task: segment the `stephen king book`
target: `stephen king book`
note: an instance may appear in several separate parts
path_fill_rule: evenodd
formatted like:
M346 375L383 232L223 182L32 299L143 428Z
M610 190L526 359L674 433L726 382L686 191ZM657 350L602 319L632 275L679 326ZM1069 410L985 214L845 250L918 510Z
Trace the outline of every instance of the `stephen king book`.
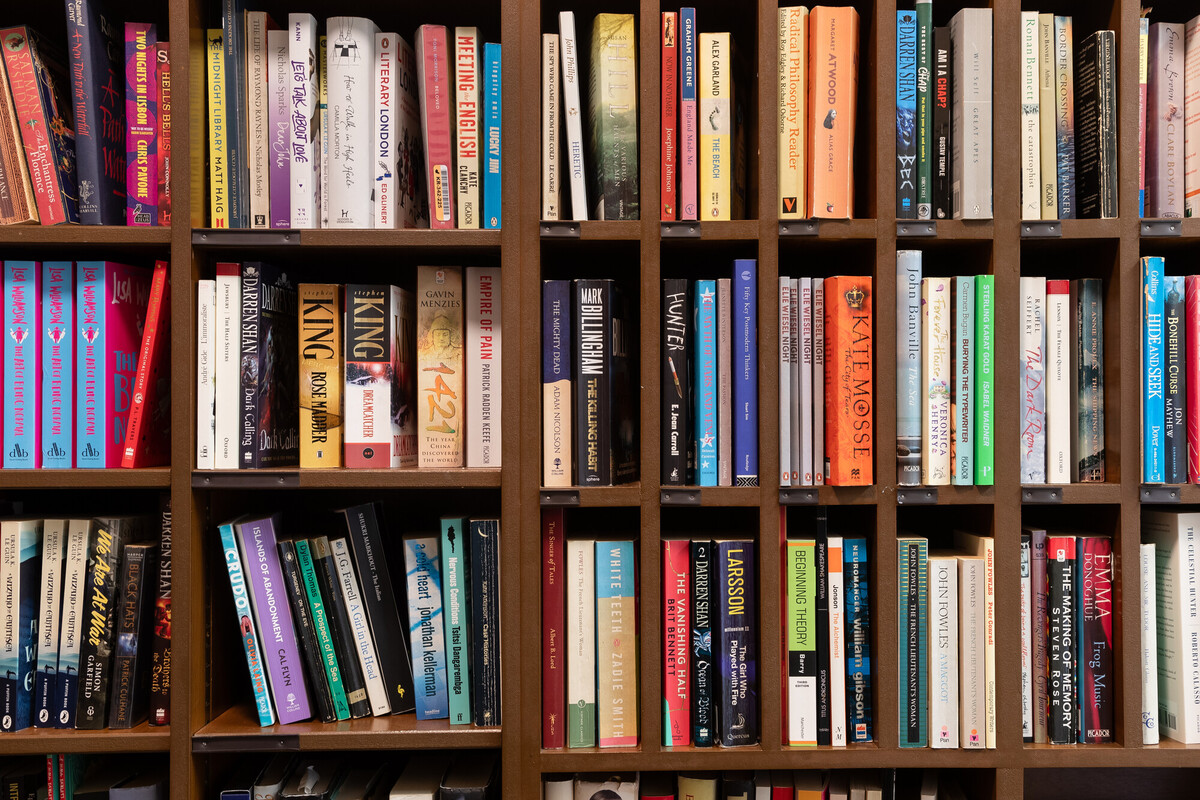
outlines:
M414 416L416 388L415 361L415 301L412 293L394 286L349 284L344 288L346 304L345 383L345 466L353 468L415 467L417 463L417 434Z
M463 429L465 396L464 391L464 328L462 272L460 268L438 266L417 268L417 310L416 323L418 464L422 468L446 469L465 466Z
M306 284L299 284L299 393L300 467L305 468L337 468L343 465L342 365L343 361L342 319L343 315L342 288L339 284Z

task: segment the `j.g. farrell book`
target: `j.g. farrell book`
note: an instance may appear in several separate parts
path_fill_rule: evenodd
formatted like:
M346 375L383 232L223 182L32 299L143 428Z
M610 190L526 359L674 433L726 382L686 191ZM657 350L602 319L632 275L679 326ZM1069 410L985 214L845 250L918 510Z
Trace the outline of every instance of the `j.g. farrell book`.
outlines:
M342 321L343 308L341 286L337 284L300 284L298 288L299 300L299 435L300 467L305 468L337 468L343 465L342 363L343 358Z
M413 360L415 355L415 301L411 293L390 285L348 284L345 288L346 314L345 329L345 466L353 468L383 468L417 465L416 424L414 417L416 380Z
M158 108L155 48L157 42L156 25L149 23L125 22L126 162L126 224L132 226L149 226L157 224L158 184L158 157L157 148Z
M75 0L66 3L72 99L76 134L79 221L83 224L115 225L124 223L126 214L125 79L122 72L124 48L118 45L122 32L98 0Z
M721 744L726 747L756 744L759 740L758 709L756 573L755 543L749 539L715 542L719 599L719 614L717 627L719 690L720 709L718 713Z
M246 262L242 264L241 331L241 387L239 456L241 469L297 465L299 458L297 361L295 356L298 335L296 286L286 272L272 265L259 262Z
M834 276L824 280L825 332L825 394L827 409L825 417L825 482L830 485L870 485L873 481L873 285L871 276Z
M407 576L409 623L417 720L446 718L450 715L447 684L441 572L438 539L432 536L405 536L403 543Z
M596 621L598 681L597 704L598 743L600 747L619 747L636 746L638 742L638 666L637 587L634 541L597 541L595 558L596 578Z
M343 604L338 613L345 614L347 639L352 649L351 659L355 660L361 669L361 675L371 713L377 716L389 715L392 711L388 692L377 656L374 638L351 552L346 537L340 537L329 542L330 564L338 593Z
M39 424L42 384L41 371L42 323L42 264L30 261L5 261L4 266L3 307L4 343L3 347L4 381L3 444L4 448L3 465L6 469L42 467L41 431Z
M418 465L422 468L460 468L465 464L463 426L466 399L464 393L464 327L462 271L458 267L422 266L417 269L416 336Z

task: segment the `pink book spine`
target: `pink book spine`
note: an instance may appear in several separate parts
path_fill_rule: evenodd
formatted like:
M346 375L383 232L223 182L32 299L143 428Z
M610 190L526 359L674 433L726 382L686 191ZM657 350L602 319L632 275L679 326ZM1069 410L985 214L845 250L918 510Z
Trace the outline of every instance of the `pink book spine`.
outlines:
M105 418L100 421L105 439L103 456L105 468L120 468L133 398L133 393L140 354L142 333L150 292L150 272L142 268L109 262L104 264L104 295L100 300L104 305L105 347L101 357L105 362L107 378L104 382Z
M680 166L677 178L680 195L680 220L698 220L698 201L697 144L698 140L697 117L697 101L693 99L685 99L680 102L682 125L682 135L680 139Z
M422 25L417 33L416 44L422 137L424 143L431 228L451 229L455 227L455 193L453 159L453 138L451 125L454 94L449 71L449 54L446 27L437 25Z
M127 22L125 27L127 187L127 226L152 226L157 224L158 176L157 135L157 98L156 29L154 24Z
M159 134L157 154L158 200L157 206L159 226L168 226L171 222L172 200L170 184L171 164L171 79L169 55L169 42L158 42L155 52L157 65L158 132Z
M53 149L47 127L50 115L46 113L31 50L27 28L20 27L0 30L0 47L12 94L14 111L20 126L22 141L31 181L33 185L41 225L54 225L68 221L60 188L57 180Z
M691 743L690 696L690 562L690 540L669 540L663 542L662 580L663 608L663 697L662 742L664 746L687 746Z
M1200 275L1191 275L1186 277L1185 321L1186 363L1188 468L1188 480L1192 483L1200 483Z

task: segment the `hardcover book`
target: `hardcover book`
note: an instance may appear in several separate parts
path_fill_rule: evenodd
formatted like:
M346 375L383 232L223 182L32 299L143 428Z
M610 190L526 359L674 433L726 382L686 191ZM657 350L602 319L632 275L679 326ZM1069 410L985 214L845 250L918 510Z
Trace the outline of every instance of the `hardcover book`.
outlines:
M0 732L15 732L33 725L34 689L37 667L37 644L39 585L42 569L42 544L43 528L41 520L5 520L0 525L0 586L4 587L0 608L4 621L0 637ZM111 630L112 606L101 605L109 610L108 623ZM98 624L92 616L89 626L94 629Z
M636 746L638 739L638 677L637 586L634 541L597 541L595 558L596 578L597 694L598 743L600 747L623 747Z
M3 468L8 469L26 469L42 467L41 425L42 379L40 373L42 362L42 266L39 262L10 260L3 263L3 321L5 333L3 351L5 401L3 415Z
M470 665L470 635L473 623L469 598L470 587L465 585L468 573L466 519L459 517L442 517L441 522L440 550L442 559L442 593L447 676L449 719L451 724L470 724L472 720L471 672Z
M662 547L663 673L662 678L662 743L664 747L685 746L691 744L691 690L690 613L691 603L689 570L690 566L690 542L686 540L663 540Z
M927 658L927 609L928 581L927 562L928 544L926 538L903 536L898 539L898 640L900 646L898 695L901 701L899 718L900 748L925 747L928 743L926 716L928 711Z
M455 201L453 151L451 58L446 27L438 25L423 25L416 31L415 52L421 126L421 139L424 145L425 184L428 188L430 228L455 228Z
M289 94L291 105L289 150L291 154L289 194L290 198L290 227L294 229L319 228L322 215L320 204L322 193L319 188L322 177L322 162L320 150L320 126L318 88L318 24L313 15L306 13L288 13Z
M825 483L832 485L871 485L873 481L873 288L871 276L832 276L824 281L826 370L824 378L827 413L825 419Z
M949 28L952 55L954 59L951 108L952 118L951 127L953 164L951 190L954 219L992 219L992 155L992 8L963 8L952 17Z
M1148 51L1149 56L1145 154L1145 217L1182 218L1185 211L1184 155L1178 130L1184 125L1184 73L1185 50L1184 26L1180 23L1157 22L1149 26Z
M465 464L463 426L466 402L477 402L466 398L464 383L464 319L462 270L457 267L423 267L417 267L416 318L416 346L418 429L418 466L422 468L448 469L461 467Z
M809 14L809 63L822 65L825 91L808 93L807 122L809 141L807 164L808 212L818 218L851 218L854 213L854 147L858 76L859 16L855 8L815 6Z
M148 688L145 681L145 669L148 659L146 654L149 625L155 594L154 588L157 575L158 543L130 543L124 545L119 587L120 591L113 658L112 686L107 725L111 729L129 729L146 718L148 707Z
M719 616L717 628L720 658L718 663L720 708L718 714L721 745L726 747L752 745L759 741L759 725L757 659L758 628L757 623L755 542L748 540L716 541L717 584L720 588Z
M917 15L911 10L897 10L896 20L896 219L917 219L916 193L917 99Z
M337 468L343 466L343 429L342 392L343 336L342 327L343 307L342 287L337 284L302 283L298 287L299 315L299 465L303 468Z
M1103 289L1101 279L1073 279L1070 286L1071 334L1071 417L1074 426L1071 444L1071 482L1104 482L1105 473L1104 398L1104 346ZM1188 383L1185 397L1188 401L1191 387L1181 372L1181 383Z
M70 0L66 5L70 63L71 93L76 134L75 143L78 186L79 222L88 225L122 225L126 218L126 168L124 79L120 30L101 0ZM0 221L9 221L0 210Z
M323 212L331 228L370 228L374 226L374 196L372 168L361 156L372 152L373 127L370 121L373 105L373 80L375 72L375 38L380 29L370 20L358 17L336 16L328 18L326 25L327 37L329 140L329 171L322 176L328 188L329 208Z
M158 115L156 62L154 52L157 41L156 25L150 23L125 22L125 50L126 194L126 224L130 226L152 226L158 223L158 158L157 145Z
M501 466L502 422L502 317L501 308L502 286L500 269L496 267L469 267L465 269L466 321L466 414L466 467L471 468L495 468Z
M431 536L406 536L403 542L407 580L410 636L417 720L448 718L449 714L442 592L442 582L438 538Z
M588 157L591 185L588 192L593 201L593 218L599 220L635 220L639 218L637 51L635 18L633 14L597 14L592 24L589 67L590 71L588 99Z
M473 27L456 27L454 31L453 81L456 99L456 112L453 130L455 137L455 179L459 228L480 228L480 156L482 117L481 110L481 90L480 45L478 31Z
M240 405L241 425L239 445L241 468L255 468L296 465L299 461L298 367L296 358L298 330L296 285L286 272L272 265L259 262L246 262L242 264L241 285L240 387L242 400Z
M570 282L563 280L543 281L542 292L542 398L543 446L542 480L543 486L569 486L572 482L574 409L572 403L572 386L574 375L572 360L574 352L572 341L573 327L571 320Z
M500 643L501 633L499 604L500 538L499 519L475 519L470 521L470 542L467 549L471 556L470 582L473 625L471 667L473 679L472 692L474 700L473 718L476 726L497 726L501 724L500 689Z
M690 569L691 605L691 721L691 740L694 747L713 747L716 730L716 710L714 706L715 676L712 643L712 599L714 571L714 543L706 540L693 540L690 545L691 563Z
M382 285L348 284L344 287L347 312L345 329L345 466L353 468L415 467L417 463L417 441L415 413L416 388L415 361L416 303L412 293L394 286ZM381 422L381 412L388 414Z
M666 485L685 485L688 479L689 453L691 448L693 411L690 401L692 388L689 358L694 345L694 337L690 299L687 279L663 279L662 311L661 432L661 484Z

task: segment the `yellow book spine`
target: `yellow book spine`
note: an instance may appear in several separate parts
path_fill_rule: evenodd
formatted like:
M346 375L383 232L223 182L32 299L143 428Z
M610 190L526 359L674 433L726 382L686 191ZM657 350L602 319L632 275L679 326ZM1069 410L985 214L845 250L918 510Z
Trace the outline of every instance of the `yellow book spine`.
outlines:
M463 412L464 396L464 346L463 285L461 269L457 267L418 267L417 284L417 396L418 460L420 468L459 468L464 466Z
M209 116L209 170L210 228L228 228L227 141L223 37L221 28L207 29L208 104Z
M807 38L808 9L804 6L779 8L778 43L779 96L778 145L779 219L800 219L806 216L806 145Z
M305 468L339 468L343 466L342 365L343 361L341 321L342 311L341 286L337 284L299 284L300 399L300 467Z
M730 33L703 33L698 37L697 56L700 65L699 96L699 114L700 192L701 220L730 220L732 211L733 131L732 63Z

